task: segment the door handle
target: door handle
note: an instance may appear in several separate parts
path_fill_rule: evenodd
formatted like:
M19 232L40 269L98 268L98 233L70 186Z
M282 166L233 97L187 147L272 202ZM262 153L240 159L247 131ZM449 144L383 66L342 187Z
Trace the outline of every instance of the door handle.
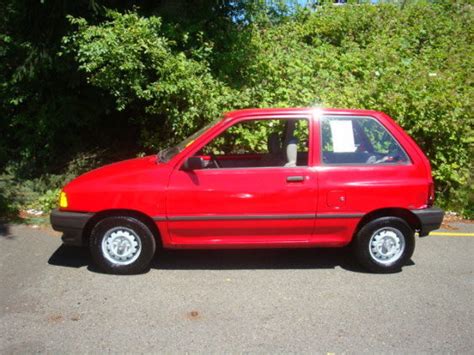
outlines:
M304 177L302 176L288 176L286 179L287 182L300 182L304 181Z

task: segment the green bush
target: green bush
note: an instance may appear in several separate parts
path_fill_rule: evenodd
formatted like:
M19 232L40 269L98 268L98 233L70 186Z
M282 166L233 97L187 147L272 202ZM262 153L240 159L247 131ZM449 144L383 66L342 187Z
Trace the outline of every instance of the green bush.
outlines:
M21 174L17 170L18 166L11 165L7 167L5 173L0 174L0 216L12 216L22 210L33 209L47 213L56 207L59 199L59 193L62 187L68 182L77 176L87 171L97 167L106 162L107 153L103 151L83 153L77 155L74 159L70 161L66 168L60 174L45 174L36 178L20 178Z
M363 108L385 111L399 122L418 142L430 158L438 190L438 202L448 208L467 209L472 188L469 184L473 142L472 87L472 31L473 15L472 6L460 3L437 4L418 2L401 8L393 5L366 5L324 6L315 11L300 9L277 22L262 12L254 22L242 27L229 48L239 54L239 60L211 70L214 65L234 52L218 51L208 41L188 51L179 51L176 43L167 39L158 17L142 17L132 12L124 14L111 11L109 20L98 25L91 25L82 19L70 19L79 29L71 36L65 38L64 43L73 50L80 67L87 75L91 84L108 91L116 97L117 109L142 105L149 116L141 117L144 146L156 147L172 143L229 108L291 106L313 106ZM149 119L156 120L154 127L146 123Z
M31 203L28 207L45 212L49 212L54 209L58 207L59 195L61 189L59 188L55 188L57 189L48 190L37 199Z
M413 136L431 160L438 191L438 202L446 207L460 210L469 209L469 196L472 192L471 173L472 166L473 120L472 104L473 100L472 79L473 63L470 55L473 51L472 31L473 15L472 7L458 4L440 6L418 3L402 9L391 5L363 6L324 7L315 12L302 11L292 20L278 26L254 27L253 48L260 48L256 55L249 63L249 73L246 81L250 83L254 106L270 106L319 105L327 107L365 108L384 111L390 115Z
M121 5L106 1L91 10L77 2L66 3L56 0L32 4L34 11L24 12L25 1L15 0L3 8L5 20L0 26L0 128L3 138L0 142L0 166L10 165L0 182L0 209L13 210L43 196L43 204L50 207L56 188L88 167L103 163L110 159L73 159L82 152L103 149L119 152L113 159L135 156L138 151L151 152L177 142L226 111L248 107L315 106L376 109L386 112L411 134L431 160L438 193L437 204L469 215L473 213L473 68L473 22L474 8L470 1L403 1L401 6L390 4L350 4L343 6L324 5L309 9L278 2L273 7L261 2L224 1L218 7L211 1L197 2L173 1L174 7L147 4L143 10L133 7L133 2ZM16 28L31 23L36 30L24 33ZM257 141L256 137L247 132L246 141ZM66 161L74 161L66 168Z
M132 12L123 14L110 11L108 20L96 26L88 24L86 20L71 18L71 22L79 27L77 32L63 40L66 49L74 51L80 69L86 73L91 84L106 90L115 97L117 111L136 106L143 108L142 115L135 117L142 129L143 146L151 148L165 147L194 132L207 122L222 114L223 110L237 105L238 92L229 88L211 75L209 64L206 59L206 55L211 49L206 42L188 53L179 50L175 42L167 39L162 30L161 19L153 16L146 18Z

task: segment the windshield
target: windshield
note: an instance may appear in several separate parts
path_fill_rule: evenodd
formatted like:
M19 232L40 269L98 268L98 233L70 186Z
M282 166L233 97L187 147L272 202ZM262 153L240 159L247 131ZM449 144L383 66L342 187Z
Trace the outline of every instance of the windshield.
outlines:
M158 154L158 161L166 163L188 146L193 143L195 139L201 135L211 127L212 127L223 118L219 118L206 125L196 132L178 144L176 146L161 150Z

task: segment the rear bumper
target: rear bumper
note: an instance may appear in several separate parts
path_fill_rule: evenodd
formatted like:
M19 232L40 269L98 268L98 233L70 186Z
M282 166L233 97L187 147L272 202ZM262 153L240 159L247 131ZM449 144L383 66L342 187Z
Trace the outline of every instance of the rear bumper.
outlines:
M64 244L78 246L84 246L83 231L87 223L94 214L88 213L68 212L55 209L51 212L50 218L51 224L54 230L58 231L63 232L62 240Z
M444 212L441 208L435 207L428 208L419 210L411 210L418 218L420 222L421 227L419 233L420 237L426 236L432 231L440 228L442 222L444 217Z

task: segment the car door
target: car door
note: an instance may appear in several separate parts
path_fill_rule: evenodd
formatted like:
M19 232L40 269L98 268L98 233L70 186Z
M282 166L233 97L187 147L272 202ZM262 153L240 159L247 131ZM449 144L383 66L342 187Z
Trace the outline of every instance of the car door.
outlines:
M298 118L284 117L278 118L241 119L217 134L201 146L196 148L190 156L201 156L208 161L206 168L189 171L184 170L182 166L177 166L171 175L167 194L167 210L168 230L173 244L193 246L226 245L237 247L283 245L298 242L307 243L313 231L317 196L317 186L315 173L310 166L311 155L309 150L312 126L312 120L308 117ZM293 162L288 162L286 150L292 144L297 146L297 159ZM275 135L280 143L280 151L275 143ZM274 131L282 126L283 132ZM240 127L253 122L250 127ZM298 143L295 135L301 136Z

